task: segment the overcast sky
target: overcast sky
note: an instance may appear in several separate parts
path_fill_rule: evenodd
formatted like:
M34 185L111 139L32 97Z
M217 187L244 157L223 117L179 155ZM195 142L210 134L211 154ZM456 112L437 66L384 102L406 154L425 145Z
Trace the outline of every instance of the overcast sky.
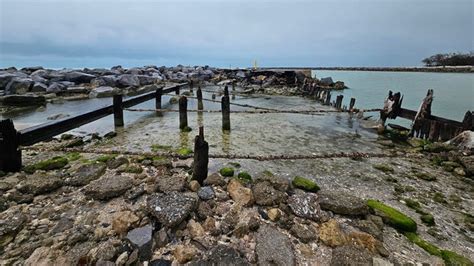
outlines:
M124 66L161 65L208 65L224 67L233 66L248 67L256 60L259 66L403 66L420 65L423 58L438 52L467 52L473 49L473 0L339 0L321 1L195 0L153 1L55 0L0 0L0 67L38 65L49 67L108 67L119 64Z

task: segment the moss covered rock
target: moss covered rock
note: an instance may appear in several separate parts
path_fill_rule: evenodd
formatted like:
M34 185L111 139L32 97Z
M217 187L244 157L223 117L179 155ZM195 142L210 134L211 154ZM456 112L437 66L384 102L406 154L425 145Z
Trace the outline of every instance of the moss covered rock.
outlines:
M234 169L230 167L225 167L221 169L220 169L219 173L223 176L226 177L230 177L234 176Z
M251 182L252 180L252 178L250 174L246 172L241 172L238 174L238 178L243 181L246 182Z
M428 214L425 214L421 216L420 217L421 221L426 224L426 225L431 226L435 225L435 221L433 216L431 214L427 213Z
M108 154L106 155L102 155L96 158L95 160L98 162L108 163L106 162L116 157L116 155L112 155Z
M192 151L191 149L186 147L187 148L181 148L176 151L177 154L183 156L187 156L192 154L193 153L193 149Z
M436 143L431 143L424 146L423 149L423 150L427 152L434 153L447 152L452 150L456 148L455 147L451 145L439 142L434 142Z
M417 228L417 225L415 221L406 215L397 210L378 201L371 199L367 201L367 205L378 214L383 217L384 222L390 225L396 229L405 232L416 232Z
M68 164L68 159L64 157L58 156L52 158L47 160L41 161L35 164L27 166L23 170L28 173L33 173L37 170L45 170L45 171L64 168L63 167Z
M474 265L470 260L454 252L447 250L442 250L441 253L441 257L442 257L444 261L446 266L457 266L461 265L466 266L470 266Z
M294 177L292 181L292 185L296 188L299 188L305 190L305 191L316 192L320 190L320 188L314 181L303 177L297 176L295 177Z
M425 241L419 237L416 233L410 232L406 232L405 235L410 241L422 248L430 254L433 255L441 257L441 251L438 247L433 245L430 243Z

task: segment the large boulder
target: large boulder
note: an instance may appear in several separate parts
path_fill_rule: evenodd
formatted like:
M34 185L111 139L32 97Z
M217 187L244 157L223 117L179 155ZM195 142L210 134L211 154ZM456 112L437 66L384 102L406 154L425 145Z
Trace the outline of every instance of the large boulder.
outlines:
M310 219L315 221L319 221L321 214L320 206L319 206L317 194L313 193L306 193L302 191L297 191L294 195L290 196L288 200L288 204L290 208L295 215L306 219Z
M155 83L156 79L154 77L143 75L138 75L136 77L139 79L139 83L141 86L148 85Z
M117 79L117 86L120 87L136 87L140 86L140 81L138 77L134 75L130 74L123 74L125 75L120 75Z
M88 164L85 164L80 166L70 177L66 179L66 183L69 185L74 186L81 186L89 184L90 182L99 178L104 174L106 170L106 166L105 163L92 163Z
M320 83L321 84L327 86L329 86L333 84L334 82L332 78L330 77L324 77L326 78L321 78Z
M11 73L5 72L0 72L0 90L4 90L9 82L14 78L17 77L16 75Z
M110 97L118 93L120 91L116 88L115 88L107 86L103 86L93 89L89 94L89 98L99 98Z
M77 84L86 83L90 83L91 80L95 78L95 76L90 74L84 73L77 71L71 71L73 72L69 72L65 73L64 80L67 81L73 82Z
M51 174L38 173L29 175L26 179L20 182L17 187L18 190L23 193L36 195L48 193L57 189L63 185L63 181L57 174Z
M22 213L19 209L15 208L16 209L11 208L0 213L0 250L3 250L3 247L13 241L16 235L23 227L27 220L26 215Z
M197 208L198 196L194 193L181 193L173 191L168 193L158 194L154 194L150 196L147 200L147 208L150 214L155 217L162 226L172 228L176 226L182 222Z
M132 180L126 176L119 175L115 176L105 176L99 179L94 180L87 185L84 190L85 194L95 199L100 200L106 200L112 198L117 197L123 194L132 187Z
M46 103L46 99L44 96L34 95L8 95L6 96L0 97L0 101L3 105L20 106L29 106L42 105Z
M474 152L474 132L469 130L466 130L452 139L446 143L457 147L462 150L472 153Z
M24 94L30 91L30 90L34 83L32 79L28 78L23 78L15 77L8 83L5 89L6 94Z
M93 85L97 87L104 86L108 86L115 87L117 84L116 80L117 80L116 76L112 75L107 75L99 77L98 77L92 80L91 83Z
M31 92L46 92L48 88L48 86L43 83L39 82L35 82L31 90Z
M327 190L319 192L319 203L320 207L324 210L331 211L337 214L355 216L363 216L368 214L369 210L367 206L365 201L344 191L328 191Z
M275 227L268 225L264 225L259 227L256 236L256 252L258 259L258 265L267 265L290 266L296 264L295 257L292 245L289 237L276 229Z
M58 82L51 82L46 91L49 93L54 93L62 91L66 89L68 87Z

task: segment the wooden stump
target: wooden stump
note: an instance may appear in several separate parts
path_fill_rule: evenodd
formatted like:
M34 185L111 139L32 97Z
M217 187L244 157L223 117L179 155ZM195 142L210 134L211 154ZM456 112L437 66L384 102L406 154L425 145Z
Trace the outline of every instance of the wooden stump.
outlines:
M330 91L327 91L325 102L324 104L326 105L330 105L331 98L331 94Z
M229 96L223 96L221 100L222 114L222 129L225 130L229 130L231 129L230 124L230 103Z
M471 111L467 111L465 115L462 124L463 122L463 130L470 130L474 131L474 116Z
M115 127L121 127L124 125L123 112L123 99L122 95L114 95L113 98L113 103L114 119L114 123Z
M155 109L161 109L162 103L162 88L160 88L155 91Z
M229 96L229 92L227 84L224 88L224 96Z
M349 107L349 111L352 111L354 108L356 99L355 98L351 98L350 101Z
M0 121L0 170L6 172L15 172L20 171L22 165L21 150L19 150L19 136L17 132L11 119L10 119Z
M181 130L185 130L188 129L187 112L187 97L185 96L183 96L179 98L179 127Z
M197 180L201 186L204 181L207 177L208 171L208 166L209 158L208 160L209 152L209 147L208 143L204 140L204 129L201 125L199 128L199 135L195 137L194 152L193 174L192 179Z
M189 84L190 92L193 93L194 83L195 82L191 79L189 82Z
M202 95L202 91L200 87L198 87L196 95L197 95L198 105L198 110L203 110L203 104Z
M336 103L335 105L336 109L341 110L342 106L343 95L338 95L336 98Z

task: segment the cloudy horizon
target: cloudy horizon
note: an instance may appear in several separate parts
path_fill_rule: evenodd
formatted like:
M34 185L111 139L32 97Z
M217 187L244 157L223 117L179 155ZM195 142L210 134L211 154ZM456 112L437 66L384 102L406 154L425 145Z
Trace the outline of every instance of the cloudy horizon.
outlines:
M473 4L471 0L440 1L379 0L291 1L229 1L224 3L212 0L184 1L84 1L70 0L66 1L44 0L29 1L0 0L0 67L18 67L40 65L53 68L70 67L109 67L120 64L127 67L146 65L210 65L220 67L249 67L255 59L259 66L412 66L421 65L421 59L436 53L473 51Z

